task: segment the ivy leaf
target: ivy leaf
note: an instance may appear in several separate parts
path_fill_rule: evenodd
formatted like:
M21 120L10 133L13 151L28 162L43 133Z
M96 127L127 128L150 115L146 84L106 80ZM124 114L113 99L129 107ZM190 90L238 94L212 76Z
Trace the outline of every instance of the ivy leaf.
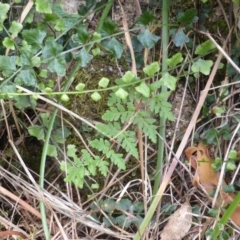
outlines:
M181 63L183 60L182 53L177 53L170 58L166 60L167 65L171 68L173 68L177 66L177 64Z
M159 72L160 68L159 64L158 62L155 62L151 63L151 64L144 67L143 70L149 77L152 77L155 73Z
M113 38L109 40L105 40L102 42L103 46L107 49L106 50L110 52L118 59L122 56L123 50L124 49L122 44L117 40L113 36Z
M213 65L213 61L209 60L198 59L192 66L191 69L193 72L193 73L197 73L200 72L204 74L204 75L208 75L210 74L211 66Z
M189 40L188 36L186 36L183 30L183 28L179 28L178 30L174 29L172 29L173 37L173 41L176 47L180 47L184 44L189 42Z
M0 56L0 69L2 72L3 76L7 77L11 75L12 73L16 71L16 63L17 57L15 56Z
M42 126L37 125L33 125L33 126L28 127L28 131L30 135L35 137L39 140L44 140L45 138L44 130Z
M35 1L36 7L36 11L40 13L46 13L51 14L52 12L51 8L50 7L50 3L52 3L47 0L37 0Z
M111 18L106 18L103 24L101 30L100 28L100 33L103 37L113 35L115 32L116 27L117 29L117 24L110 19Z
M185 25L190 23L194 23L198 21L197 13L198 13L196 9L189 9L184 12L180 12L177 17L178 21Z
M195 51L195 54L204 55L205 55L211 51L211 50L216 48L216 46L211 42L213 41L208 40L204 42L198 46L197 47Z
M11 27L9 28L9 32L13 34L13 37L16 37L20 31L21 31L23 27L22 24L15 21L14 20L11 24Z
M32 97L26 96L20 96L22 95L15 97L14 98L16 102L15 101L14 106L21 110L23 110L28 107L35 108L37 104L37 103Z
M155 20L156 18L152 13L148 12L143 12L145 13L141 14L139 18L137 19L136 24L141 24L146 26L147 25L151 22Z
M47 31L43 31L36 29L31 29L29 30L23 30L22 33L24 39L27 43L29 45L33 48L30 48L35 52L42 48L43 45L43 41L47 33L45 32Z
M160 37L157 36L151 33L150 32L147 28L143 33L140 34L139 33L137 37L138 39L142 44L145 48L150 49L155 45L160 38Z
M18 65L24 67L22 66L28 67L32 66L32 61L33 53L30 51L28 51L24 50L26 51L21 51L21 53L18 63Z
M161 81L163 82L163 85L167 86L169 89L174 90L175 90L176 86L177 78L173 76L168 73L165 73L160 80Z
M19 85L34 86L37 84L36 76L35 72L32 68L30 69L20 71L20 73L16 76L15 81L15 83L19 84Z
M139 86L135 87L136 91L142 94L143 96L148 98L150 95L150 90L146 83L144 82L142 82Z
M70 29L79 19L79 15L77 14L68 14L67 12L63 11L62 7L61 7L60 3L57 3L53 4L53 11L54 13L59 19L53 22L60 28L63 28L63 23L65 26L65 28Z
M13 39L8 38L10 37L5 37L3 41L2 42L3 46L12 50L15 50L14 42Z
M89 62L90 62L93 57L92 55L87 52L85 48L82 48L78 53L73 56L75 60L76 59L81 61L81 67L86 67Z
M2 23L6 18L7 20L7 14L10 8L10 5L9 4L1 3L0 4L0 23Z
M66 64L65 57L60 55L61 52L62 54L63 46L59 44L52 38L48 38L42 51L42 55L45 60L48 64L48 68L51 72L55 72L60 76L64 76L66 71Z
M88 33L87 28L83 25L81 25L77 27L77 33L72 35L72 41L77 44L85 44L88 40L90 38L90 34Z

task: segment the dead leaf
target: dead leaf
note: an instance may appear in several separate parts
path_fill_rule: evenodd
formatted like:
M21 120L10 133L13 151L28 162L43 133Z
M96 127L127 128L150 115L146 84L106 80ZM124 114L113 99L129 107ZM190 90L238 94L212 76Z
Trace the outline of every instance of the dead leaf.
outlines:
M185 202L179 209L172 214L168 222L164 228L161 234L161 239L164 240L181 240L188 232L191 226L192 222L192 210L190 204L187 202Z
M200 142L197 147L190 147L185 150L185 153L192 167L196 170L193 181L193 185L200 188L200 184L205 190L209 194L217 187L219 179L220 174L215 172L211 166L212 162L208 152L208 147L204 145ZM229 194L225 192L222 190L220 190L220 194L216 202L216 207L224 207L231 203L235 197L235 195L233 194ZM231 220L236 224L240 226L240 206L238 206L234 212L231 217ZM222 183L222 187L227 185L225 181L223 179ZM211 200L212 200L209 195L207 197Z

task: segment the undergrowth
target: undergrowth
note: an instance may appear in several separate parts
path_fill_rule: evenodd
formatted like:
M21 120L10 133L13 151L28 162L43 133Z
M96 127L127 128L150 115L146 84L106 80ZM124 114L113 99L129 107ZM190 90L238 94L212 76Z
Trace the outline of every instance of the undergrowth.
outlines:
M53 3L43 0L36 0L34 6L29 4L30 8L23 20L17 21L17 15L13 10L18 3L22 6L24 1L15 1L11 3L0 3L0 78L0 95L3 112L1 116L5 121L9 141L14 143L10 129L5 104L9 103L9 111L16 126L14 133L23 136L28 134L36 138L43 146L41 161L39 186L44 189L46 158L48 156L57 160L59 175L64 174L64 181L69 192L69 187L77 187L77 194L86 188L83 198L89 204L91 221L99 224L102 220L106 227L125 230L135 234L135 239L139 239L141 234L145 234L143 239L149 239L144 232L147 225L151 226L159 211L154 213L161 199L154 201L155 196L165 178L163 165L170 163L165 161L167 153L171 156L173 150L177 145L169 147L162 132L166 132L166 122L174 122L177 118L172 111L173 102L168 99L178 87L178 81L185 81L190 90L194 86L201 85L211 73L218 47L202 30L206 29L207 9L209 12L212 4L202 1L201 15L195 5L185 10L181 5L171 12L171 21L167 20L167 30L171 39L164 44L170 49L165 61L161 62L166 50L162 48L159 60L153 55L150 62L150 53L165 41L154 32L156 28L162 27L162 23L153 13L159 14L162 6L152 3L153 11L149 9L140 15L128 31L131 35L131 44L125 48L124 31L108 15L114 1L86 1L84 5L80 5L76 14L70 14L64 11L59 3ZM230 91L228 84L221 87L221 81L218 90L209 93L202 110L202 116L196 124L195 142L202 141L208 145L215 144L219 147L232 140L232 136L240 117L234 112L230 121L228 108L235 108L226 104ZM93 84L89 84L82 80L79 68L89 69L92 60L101 57L112 63L121 61L125 63L129 63L132 67L110 77L104 75L89 79ZM215 171L220 171L227 160L226 170L236 171L237 151L233 149L224 160L222 152L215 156L212 166ZM89 116L81 115L81 107L76 111L73 99L77 101L84 95L86 104L82 109L90 107L92 102L104 106L100 116L94 120ZM117 176L121 178L125 173L130 174L129 182L112 189L110 193L115 197L107 197L102 193L109 190ZM223 61L218 67L236 82L239 76L237 70ZM50 237L44 201L40 199L40 207L46 240ZM136 190L141 196L137 197L127 193L127 187L138 179L143 185ZM84 139L80 137L82 143L68 143L69 139L81 135L77 122L81 121L81 125L88 137ZM89 27L91 14L100 14L98 26ZM236 43L230 57L238 64L239 48ZM152 152L161 151L161 159L153 159L149 155L149 148ZM220 233L215 228L206 232L206 237L216 236ZM163 210L162 217L167 211L170 215L176 206L165 204L169 209ZM133 164L137 166L138 171L131 172ZM25 113L25 123L18 113ZM229 217L220 222L225 225ZM161 149L155 149L159 142L164 143L159 145ZM171 10L176 3L169 3ZM152 194L152 185L156 186ZM215 216L221 212L218 208ZM12 19L9 11L13 11ZM93 89L88 86L98 86ZM147 163L150 157L152 163ZM26 113L31 109L31 114ZM133 53L129 58L129 52ZM154 217L148 218L149 214Z

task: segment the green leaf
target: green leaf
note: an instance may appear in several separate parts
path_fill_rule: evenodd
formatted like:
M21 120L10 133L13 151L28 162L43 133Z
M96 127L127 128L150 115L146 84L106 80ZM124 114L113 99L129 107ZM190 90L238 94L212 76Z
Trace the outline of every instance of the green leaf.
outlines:
M138 125L138 126L143 132L146 136L148 136L153 143L156 143L157 139L157 133L156 129L157 129L156 125L153 124L157 121L155 119L150 117L151 116L151 112L147 111L140 111L135 118L133 122L133 123Z
M94 92L91 96L92 100L96 101L96 102L100 100L101 99L101 95L97 92Z
M218 135L217 137L217 132L215 128L210 128L206 133L205 139L207 140L207 144L210 144L217 143L217 139Z
M225 106L221 106L223 107L213 107L212 112L218 117L220 117L224 112L225 114L226 108L225 110Z
M26 44L30 45L33 51L36 52L40 49L41 49L43 45L43 41L47 33L45 32L47 31L43 31L36 29L32 29L28 30L23 30L22 33L24 40L28 43Z
M74 88L78 91L83 91L85 87L85 84L84 83L81 83L77 84L78 85Z
M135 87L136 91L140 93L145 97L148 98L150 95L150 90L146 83L144 82L142 82L139 86Z
M59 44L52 38L48 38L42 51L42 55L44 60L48 63L48 68L51 72L55 72L60 76L64 76L66 72L66 62L65 57L60 55L62 53L63 47L63 46Z
M7 19L7 14L10 8L10 5L9 4L1 3L0 4L0 23L3 23L4 20Z
M178 21L185 25L190 23L194 23L198 21L198 16L197 18L198 11L195 9L189 9L184 12L180 12L177 17Z
M104 21L104 22L101 29L100 30L100 34L104 37L112 35L115 33L115 29L117 28L117 24L110 19L111 18L106 18Z
M109 83L109 79L105 77L101 78L101 79L98 84L100 86L98 87L106 88L107 87Z
M33 69L29 69L27 70L21 70L19 74L17 75L15 79L15 83L20 84L18 85L34 86L38 83L37 82L35 71Z
M50 7L50 3L52 3L47 0L37 0L35 1L36 7L36 11L40 13L47 13L51 14L52 12L51 8Z
M85 48L82 48L78 53L73 56L75 60L76 59L81 61L81 67L86 67L89 62L90 62L93 57L92 55L87 52Z
M106 50L110 52L118 59L122 56L123 50L124 48L122 44L117 40L113 37L112 39L108 40L104 40L102 43Z
M149 77L152 77L155 73L159 72L160 68L159 64L158 62L155 62L151 63L151 64L144 67L143 70Z
M177 78L173 76L168 73L165 73L160 80L161 81L163 82L163 86L164 85L170 89L173 90L175 90L176 86L176 83L178 79Z
M198 46L197 47L195 51L195 54L204 55L208 54L211 50L216 48L216 47L212 42L211 40L208 40L204 42Z
M222 187L224 188L223 189L225 193L234 193L235 191L234 185L226 185Z
M182 53L177 53L170 58L166 60L167 65L171 68L173 68L177 66L177 64L181 63L183 60Z
M2 42L3 46L12 50L15 50L14 42L13 39L8 38L10 37L5 37L3 41Z
M236 165L235 161L229 160L228 160L226 165L226 169L230 171L234 171L236 169Z
M235 160L239 159L238 158L238 155L236 150L230 150L229 154L228 155L228 159Z
M14 73L16 70L16 63L17 57L13 56L0 56L0 71L2 71L3 76L7 77Z
M61 101L66 102L68 102L70 99L68 95L67 94L63 94L62 96L61 94Z
M20 96L22 95L18 96L14 97L14 98L16 102L15 101L14 106L21 110L23 110L28 107L35 108L37 104L35 100L31 97L27 96Z
M79 44L85 44L88 40L90 38L90 34L88 33L87 28L83 25L79 25L81 26L77 26L77 33L72 35L72 37L71 38L74 43Z
M208 210L208 214L213 217L215 217L219 214L219 210L217 209L212 209L214 208Z
M176 47L182 47L184 44L189 42L189 39L187 35L186 36L183 30L183 28L179 28L177 31L175 28L175 34L173 34L173 41Z
M98 161L98 167L101 174L106 177L108 172L109 163L108 162L101 159L102 160Z
M42 126L37 125L33 125L33 126L28 127L28 131L30 135L35 137L39 140L44 140L45 138L44 130Z
M9 28L9 32L13 34L13 37L16 37L20 31L21 31L23 27L22 24L15 21L14 20L11 24L11 27Z
M127 71L122 78L122 80L126 83L131 83L132 81L135 77L134 73L130 71Z
M160 38L160 37L157 36L151 33L150 32L147 28L143 33L137 35L138 40L140 41L145 48L150 49L155 45Z
M93 56L100 56L101 55L101 51L99 47L95 47L97 48L92 49L92 52Z
M121 99L126 99L128 95L128 91L127 93L123 88L119 88L115 93L115 95Z
M57 150L55 145L48 144L47 153L48 156L53 157L57 157Z
M141 14L139 18L137 19L136 24L141 24L146 26L147 25L151 22L155 20L157 18L150 12L143 12L145 13Z
M192 66L191 69L193 72L194 73L198 73L200 72L204 74L205 75L209 75L210 73L211 68L213 64L213 61L209 60L198 59Z

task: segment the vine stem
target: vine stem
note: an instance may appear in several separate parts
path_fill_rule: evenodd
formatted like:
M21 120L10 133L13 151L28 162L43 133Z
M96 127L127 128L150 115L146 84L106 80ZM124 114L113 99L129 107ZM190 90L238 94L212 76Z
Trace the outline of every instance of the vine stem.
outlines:
M160 184L161 174L163 164L164 152L164 143L165 142L160 139L165 139L166 125L166 119L163 115L160 118L160 123L159 134L161 137L158 142L157 159L156 168L156 172L153 191L153 196L155 196L158 190ZM163 54L162 59L162 75L167 72L168 68L167 64L166 64L168 57L168 45L169 39L168 10L168 2L167 0L163 0L162 13L162 50ZM161 89L161 92L165 92L167 91L167 87L163 85ZM167 96L163 101L167 101L168 100Z

